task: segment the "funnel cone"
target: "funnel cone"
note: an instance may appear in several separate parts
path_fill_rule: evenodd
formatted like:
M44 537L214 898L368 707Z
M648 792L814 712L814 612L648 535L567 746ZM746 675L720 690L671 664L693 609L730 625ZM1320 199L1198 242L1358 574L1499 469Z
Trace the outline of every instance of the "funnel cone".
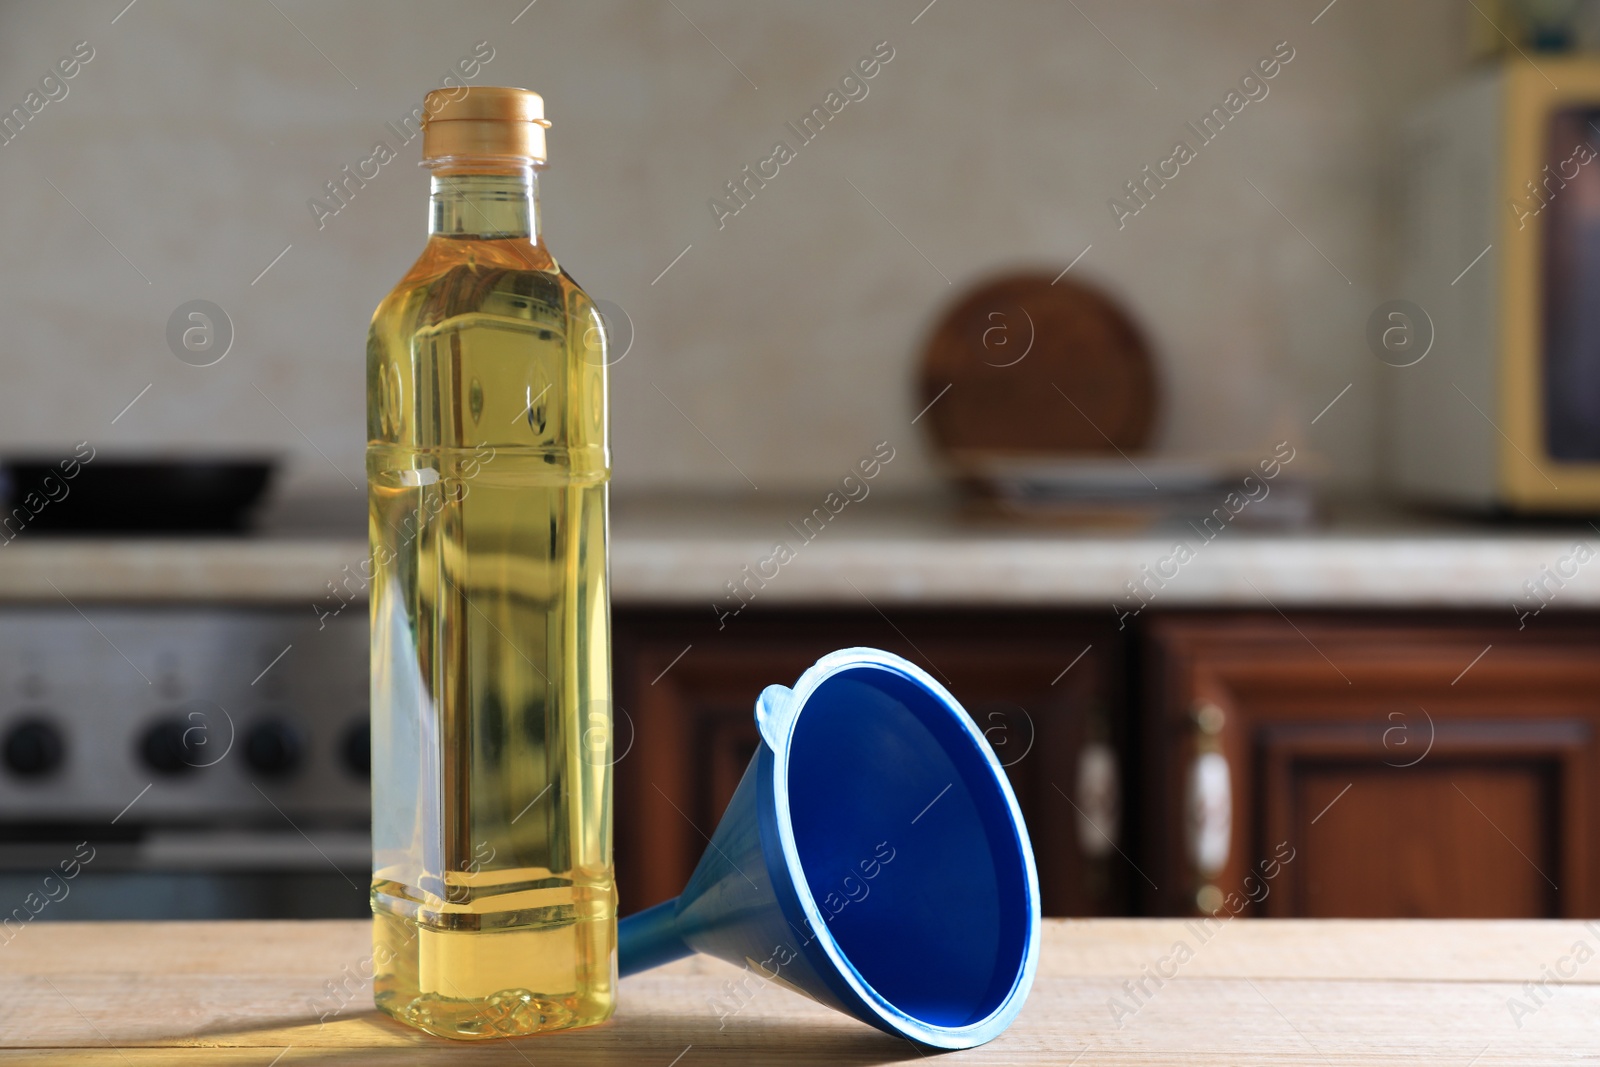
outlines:
M619 968L624 976L700 951L785 985L892 1034L938 1048L968 1048L993 1039L1016 1017L1031 987L1039 952L1040 913L1037 877L1028 835L1006 776L974 723L952 696L925 672L898 656L872 649L848 649L823 657L790 688L770 686L760 695L755 711L762 741L693 876L681 896L623 920L619 926ZM743 1007L733 996L727 1011Z

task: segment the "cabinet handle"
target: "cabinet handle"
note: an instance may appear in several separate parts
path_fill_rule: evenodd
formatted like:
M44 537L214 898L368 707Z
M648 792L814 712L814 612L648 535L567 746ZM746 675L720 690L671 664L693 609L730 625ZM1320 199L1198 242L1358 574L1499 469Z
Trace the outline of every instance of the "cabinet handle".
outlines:
M1232 791L1230 767L1221 745L1221 734L1226 718L1221 708L1211 703L1202 703L1194 711L1193 756L1188 768L1185 790L1185 842L1189 860L1202 882L1195 896L1196 906L1202 911L1213 911L1221 905L1223 894L1213 881L1226 865L1230 851L1232 831Z
M1105 858L1116 848L1120 830L1120 778L1114 749L1105 741L1090 741L1083 746L1079 755L1075 788L1077 837L1081 852L1088 858L1096 860Z

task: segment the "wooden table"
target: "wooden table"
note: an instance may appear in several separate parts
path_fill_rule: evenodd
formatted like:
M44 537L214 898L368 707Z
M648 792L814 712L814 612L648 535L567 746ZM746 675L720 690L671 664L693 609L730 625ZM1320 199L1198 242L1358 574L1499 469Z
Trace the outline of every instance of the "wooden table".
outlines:
M989 1046L940 1058L945 1064L1350 1064L1545 1065L1600 1052L1600 927L1571 922L1240 921L1209 931L1175 920L1050 920L1033 996L1012 1029ZM655 1066L915 1063L926 1053L778 987L764 987L740 1013L721 1022L709 1002L735 970L707 958L685 961L624 981L619 1015L602 1027L510 1042L456 1044L393 1024L370 1009L370 989L352 977L370 957L365 922L33 924L0 947L0 1063L155 1065L195 1063L292 1067L307 1064L642 1064Z

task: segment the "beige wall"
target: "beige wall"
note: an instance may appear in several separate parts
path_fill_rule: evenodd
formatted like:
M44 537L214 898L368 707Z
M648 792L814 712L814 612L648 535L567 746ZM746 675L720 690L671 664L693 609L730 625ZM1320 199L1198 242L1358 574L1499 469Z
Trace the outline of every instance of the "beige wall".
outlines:
M1368 311L1388 298L1399 114L1461 68L1471 10L1449 0L1340 0L1312 26L1324 0L1082 0L1078 2L940 0L913 22L926 0L787 4L538 1L512 24L524 3L306 3L237 3L138 2L112 23L124 1L12 3L0 5L0 107L9 111L76 41L89 40L96 55L0 154L0 230L5 236L0 448L87 439L121 447L274 447L294 456L292 487L340 485L362 479L364 332L372 307L418 252L427 186L412 143L320 231L305 203L345 164L355 164L480 39L495 49L479 80L540 89L555 123L543 200L550 245L583 285L631 313L638 339L612 378L618 489L746 486L729 459L765 491L825 485L883 437L907 445L891 473L898 489L932 483L911 387L919 343L941 305L974 276L1017 263L1059 268L1092 243L1077 270L1118 292L1149 328L1170 397L1160 442L1167 449L1253 448L1272 435L1298 434L1343 481L1370 482L1378 466L1377 365L1361 340ZM1296 57L1214 144L1120 232L1106 200L1283 39ZM877 42L887 40L895 56L830 126L719 232L706 201L757 160ZM198 297L221 304L236 324L234 348L219 365L190 368L167 351L165 324L175 306ZM1309 420L1349 382L1355 387L1313 428ZM1321 255L1246 182L1248 178L1296 224ZM694 247L654 286L650 282L688 244ZM293 248L254 286L250 281L289 244ZM153 387L113 425L110 420L148 383Z

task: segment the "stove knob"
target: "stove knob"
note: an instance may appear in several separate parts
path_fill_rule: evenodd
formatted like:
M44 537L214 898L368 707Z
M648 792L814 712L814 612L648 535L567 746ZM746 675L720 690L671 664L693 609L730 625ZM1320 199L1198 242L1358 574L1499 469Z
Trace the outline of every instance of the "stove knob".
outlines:
M288 776L298 768L304 747L299 729L284 720L269 719L256 724L245 737L245 758L250 767L264 775L276 777Z
M53 725L38 719L28 719L17 724L6 735L3 744L3 759L6 766L15 774L22 777L37 777L49 774L62 764L65 753L65 743L60 733Z
M144 761L151 769L166 775L180 774L193 770L202 763L202 752L190 742L199 736L199 730L191 737L191 724L179 719L167 719L159 722L150 727L141 740L139 751Z
M361 721L351 725L346 732L341 747L341 756L346 768L352 775L362 778L370 778L371 770L370 743L370 722Z

